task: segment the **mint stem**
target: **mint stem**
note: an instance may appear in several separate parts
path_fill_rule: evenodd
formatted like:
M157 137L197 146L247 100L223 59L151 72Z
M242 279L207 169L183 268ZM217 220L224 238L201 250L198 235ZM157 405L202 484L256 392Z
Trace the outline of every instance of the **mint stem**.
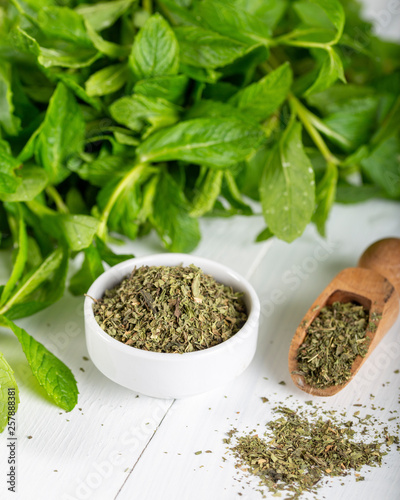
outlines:
M46 187L46 193L54 202L56 206L58 211L62 213L69 213L69 209L68 208L64 202L61 196L58 192L54 186L50 185Z
M152 16L153 9L152 4L152 0L143 0L143 6L144 10L148 12L150 16L151 14Z
M292 94L288 97L293 111L295 112L309 134L314 143L328 163L332 163L336 165L340 165L340 160L334 155L330 151L322 137L318 131L315 127L313 122L316 117Z
M147 168L147 164L137 164L123 177L114 190L105 207L100 218L100 223L97 231L97 235L104 240L106 236L107 230L107 222L111 212L120 195L128 185L131 182L138 179L143 172Z

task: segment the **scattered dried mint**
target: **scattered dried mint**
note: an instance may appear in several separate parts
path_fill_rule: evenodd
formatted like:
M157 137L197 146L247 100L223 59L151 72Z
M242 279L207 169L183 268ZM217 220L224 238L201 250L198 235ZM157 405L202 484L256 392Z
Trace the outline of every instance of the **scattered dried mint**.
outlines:
M364 357L368 350L369 338L366 334L368 323L369 313L363 306L352 302L343 303L335 301L332 305L323 307L306 331L306 336L297 353L298 368L295 373L303 376L306 383L314 387L323 388L342 384L351 378L351 366L358 355Z
M106 333L127 345L149 351L175 353L183 353L205 349L226 341L241 329L247 319L247 314L242 293L234 292L232 288L217 282L213 277L204 273L197 266L191 265L187 267L179 266L144 266L136 269L117 286L105 292L103 298L94 302L93 309L96 321Z
M353 438L355 434L352 421L342 423L335 421L333 415L328 421L320 417L310 422L309 415L301 414L283 406L273 409L277 415L276 419L267 423L267 431L262 439L255 431L241 436L236 428L228 432L228 438L223 439L236 459L236 467L260 477L260 486L266 487L272 492L279 495L278 491L293 492L292 499L299 498L304 491L315 492L323 484L319 481L324 477L344 476L353 471L359 471L365 465L373 466L381 465L382 457L387 452L380 452L382 444L389 446L393 441L392 436L387 436L387 429L383 431L382 443L373 443L355 442ZM356 473L356 478L361 481L363 477Z

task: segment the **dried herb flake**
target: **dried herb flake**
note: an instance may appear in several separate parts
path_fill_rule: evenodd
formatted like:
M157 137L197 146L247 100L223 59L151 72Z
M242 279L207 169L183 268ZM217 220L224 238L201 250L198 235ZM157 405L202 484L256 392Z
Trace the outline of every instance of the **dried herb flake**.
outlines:
M318 315L307 329L305 339L299 348L297 356L298 366L297 374L303 375L305 382L314 387L323 388L345 383L351 376L351 366L358 355L364 357L368 350L369 338L366 334L368 322L368 311L361 305L351 302L345 303L335 302L331 305L323 307Z
M240 330L248 318L241 292L235 292L229 287L217 282L213 277L204 273L197 266L191 265L187 267L179 266L143 266L135 270L117 286L105 292L103 298L93 303L95 319L104 331L114 338L128 345L144 350L169 353L182 353L201 350L217 345L227 340Z

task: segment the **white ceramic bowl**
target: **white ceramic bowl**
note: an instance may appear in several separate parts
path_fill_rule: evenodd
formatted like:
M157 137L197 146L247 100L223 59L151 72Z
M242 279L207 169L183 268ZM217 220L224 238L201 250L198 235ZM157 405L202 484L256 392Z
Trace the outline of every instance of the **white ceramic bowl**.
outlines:
M232 287L236 291L244 291L244 299L249 315L245 324L234 336L218 345L199 351L180 354L151 352L128 346L113 338L103 331L94 318L92 298L86 297L84 305L86 342L89 354L93 362L100 371L111 380L134 391L150 396L162 398L180 398L206 392L227 383L243 372L250 363L255 353L257 341L260 310L260 303L257 295L252 286L237 273L225 266L210 260L185 254L168 253L138 258L130 259L111 268L98 277L88 291L88 295L97 299L102 297L106 289L110 289L122 281L133 269L144 265L157 266L195 265L214 277L218 281Z

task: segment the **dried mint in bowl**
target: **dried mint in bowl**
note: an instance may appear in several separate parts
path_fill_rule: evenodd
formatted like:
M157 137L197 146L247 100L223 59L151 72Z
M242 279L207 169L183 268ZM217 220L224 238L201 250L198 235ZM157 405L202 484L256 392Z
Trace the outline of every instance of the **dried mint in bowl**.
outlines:
M229 339L239 331L247 320L247 312L242 293L236 292L230 287L220 283L194 265L186 266L144 266L134 269L131 274L115 287L105 291L103 298L94 301L93 308L96 321L107 334L129 346L149 351L169 353L182 353L202 350L219 344Z
M368 325L369 313L362 305L352 302L334 302L333 304L323 307L318 315L307 329L305 338L298 351L297 357L298 369L295 373L303 376L306 383L314 387L323 388L342 384L351 378L351 366L358 355L363 357L367 354L369 345L369 338L366 334Z

